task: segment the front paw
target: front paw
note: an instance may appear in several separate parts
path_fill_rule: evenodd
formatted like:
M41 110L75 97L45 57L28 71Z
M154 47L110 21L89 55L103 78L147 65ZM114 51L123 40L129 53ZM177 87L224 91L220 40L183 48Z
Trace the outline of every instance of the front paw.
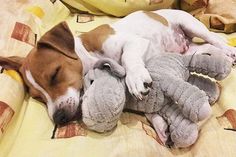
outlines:
M129 92L137 98L141 100L142 100L144 96L145 96L149 93L151 85L152 85L152 80L150 75L146 68L142 67L136 67L131 70L127 70L126 77L126 84L128 88Z

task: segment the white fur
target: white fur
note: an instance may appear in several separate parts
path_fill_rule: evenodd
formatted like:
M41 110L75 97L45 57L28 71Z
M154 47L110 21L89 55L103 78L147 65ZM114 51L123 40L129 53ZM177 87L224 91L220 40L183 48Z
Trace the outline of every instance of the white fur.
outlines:
M150 89L146 89L143 85L143 82L151 83L152 81L151 77L145 67L144 62L147 53L149 48L150 42L150 41L144 38L140 38L139 36L135 35L130 35L127 33L122 32L118 32L114 35L111 35L104 43L102 49L104 53L105 56L114 59L122 64L126 70L127 75L126 76L126 83L129 90L133 94L140 99L142 99L142 92L144 93L148 91Z
M68 111L69 114L70 112L70 115L74 115L77 110L78 106L79 106L80 98L80 92L74 88L70 87L69 87L64 95L61 96L57 98L54 102L54 104L56 107L61 109L62 108Z
M82 44L81 40L79 39L81 38L76 37L74 38L75 42L75 51L76 53L79 57L82 63L83 69L83 74L86 74L90 68L91 70L98 59L98 57L95 57L90 54L84 47Z
M53 113L55 112L55 107L53 106L53 102L51 98L47 92L37 83L36 82L31 73L29 70L26 70L25 72L27 80L30 82L33 87L41 92L45 97L47 101L47 104L49 116L52 120Z

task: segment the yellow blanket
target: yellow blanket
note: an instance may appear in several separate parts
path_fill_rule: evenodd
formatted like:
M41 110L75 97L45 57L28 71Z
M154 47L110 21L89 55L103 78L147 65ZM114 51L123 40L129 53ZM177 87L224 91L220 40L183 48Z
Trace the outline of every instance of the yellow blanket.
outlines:
M1 116L1 105L6 106L3 113L7 113L4 120L0 119L0 157L30 157L34 156L41 157L75 157L79 156L88 157L103 157L107 156L112 157L150 157L161 156L170 157L174 156L189 157L219 157L223 156L228 157L236 157L236 130L236 111L236 74L236 70L233 70L229 77L220 83L221 87L221 96L218 102L212 106L213 110L212 116L207 120L199 124L200 130L199 138L195 144L189 148L181 149L170 149L163 146L155 132L149 125L145 118L139 115L128 113L123 113L117 127L114 131L104 134L100 134L87 130L82 123L72 123L66 127L58 128L54 128L53 124L49 119L45 106L26 95L24 100L24 89L18 74L13 71L6 71L0 75L0 118ZM5 56L16 55L25 56L42 34L60 21L66 20L75 35L88 31L97 26L104 23L112 23L118 19L106 16L97 16L85 14L70 14L70 11L59 1L52 0L48 1L31 1L10 1L8 5L2 4L4 8L0 13L1 17L4 17L5 22L0 22L0 29L4 30L0 35L0 54ZM235 45L235 35L226 36L232 45ZM99 10L96 1L89 0L94 3L93 8L95 8L94 12ZM88 7L88 5L83 5L80 3L83 7ZM117 0L116 4L123 0ZM116 14L121 14L118 10Z
M118 17L122 17L127 15L132 12L139 10L155 10L163 8L168 8L173 4L174 0L98 0L100 1L94 0L61 0L65 3L71 6L78 11L86 12L97 15L102 15L107 14L112 15Z
M236 0L181 0L177 5L178 8L189 12L203 23L211 30L216 32L220 32L231 33L236 31Z

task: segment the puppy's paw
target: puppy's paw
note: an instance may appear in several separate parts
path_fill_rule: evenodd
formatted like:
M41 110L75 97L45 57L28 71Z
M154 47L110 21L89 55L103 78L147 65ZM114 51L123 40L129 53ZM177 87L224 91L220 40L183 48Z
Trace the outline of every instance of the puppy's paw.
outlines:
M138 66L132 69L133 70L128 70L126 73L126 84L128 88L129 92L137 98L141 100L142 100L144 96L145 96L149 93L151 85L152 85L152 80L150 75L146 68Z

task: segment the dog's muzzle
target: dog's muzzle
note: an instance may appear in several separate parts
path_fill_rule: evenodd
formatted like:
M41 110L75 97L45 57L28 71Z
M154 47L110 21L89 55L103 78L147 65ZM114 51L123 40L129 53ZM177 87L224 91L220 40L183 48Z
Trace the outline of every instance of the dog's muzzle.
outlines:
M64 109L60 109L56 111L53 115L53 120L55 124L59 125L63 125L67 123L72 120L72 117L69 112Z
M59 100L63 100L59 102L58 103L57 107L58 106L59 106L55 111L52 116L54 123L61 126L67 124L68 122L76 120L81 119L82 112L81 109L82 102L83 90L82 90L78 93L77 91L76 93L77 95L73 97L71 97L72 94L70 92L70 96L63 97Z

